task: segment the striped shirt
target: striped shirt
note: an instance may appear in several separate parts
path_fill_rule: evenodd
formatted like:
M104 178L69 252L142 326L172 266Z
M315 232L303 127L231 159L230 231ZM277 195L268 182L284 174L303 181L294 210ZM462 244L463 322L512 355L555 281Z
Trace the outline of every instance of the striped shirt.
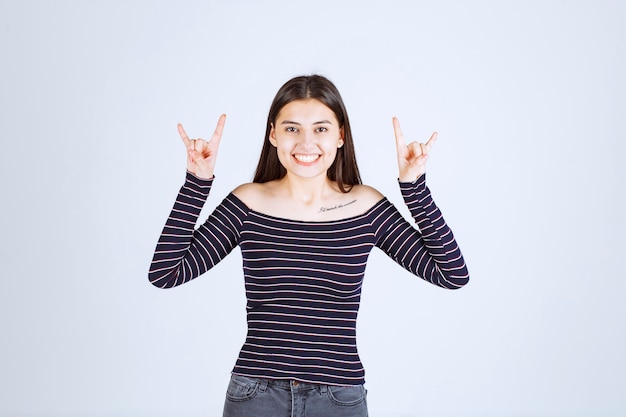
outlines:
M423 176L414 183L400 183L401 193L419 229L413 227L385 197L363 214L339 220L325 221L303 221L280 218L251 210L231 192L201 226L195 229L196 222L212 185L212 180L202 180L188 173L158 242L149 273L149 281L159 288L170 288L184 283L204 273L221 260L237 246L241 249L246 292L248 333L234 368L234 373L256 378L289 379L312 383L336 385L355 385L364 383L364 370L357 352L356 339L356 323L364 274L369 253L375 245L409 271L438 286L451 289L459 288L468 282L469 276L464 260L451 231L434 203Z

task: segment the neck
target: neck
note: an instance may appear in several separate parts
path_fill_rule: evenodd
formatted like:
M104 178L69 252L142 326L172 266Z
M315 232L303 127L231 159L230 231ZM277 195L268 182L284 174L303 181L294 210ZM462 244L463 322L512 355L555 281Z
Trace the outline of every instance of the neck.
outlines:
M290 198L301 204L310 205L316 205L323 201L331 194L335 193L337 190L336 184L329 180L326 176L313 178L306 178L294 177L288 174L281 180L286 195Z

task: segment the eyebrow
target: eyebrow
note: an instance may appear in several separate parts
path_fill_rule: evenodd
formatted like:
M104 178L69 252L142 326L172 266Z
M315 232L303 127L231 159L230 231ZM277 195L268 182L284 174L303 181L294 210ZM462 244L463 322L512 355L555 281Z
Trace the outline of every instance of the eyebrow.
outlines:
M285 120L281 122L281 126L282 125L288 124L301 125L300 123L288 120ZM321 120L323 121L314 122L313 125L326 124L332 124L332 122L328 120Z

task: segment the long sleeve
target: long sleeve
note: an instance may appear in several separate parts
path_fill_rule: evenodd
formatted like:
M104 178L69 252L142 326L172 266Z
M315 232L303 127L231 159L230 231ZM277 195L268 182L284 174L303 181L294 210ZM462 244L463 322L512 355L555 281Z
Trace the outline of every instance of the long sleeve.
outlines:
M441 212L434 202L423 175L415 183L399 182L400 188L404 200L419 229L416 229L396 212L388 218L378 228L379 238L377 244L381 249L407 270L438 286L450 289L456 289L465 285L469 280L469 274L462 254L452 232L446 223Z
M239 214L240 209L229 207L228 201L224 200L209 217L203 225L195 229L196 222L203 206L209 194L213 180L203 180L188 172L184 184L181 188L176 200L158 241L149 272L149 281L154 285L161 288L170 288L184 283L202 274L211 268L232 251L237 244L241 224Z

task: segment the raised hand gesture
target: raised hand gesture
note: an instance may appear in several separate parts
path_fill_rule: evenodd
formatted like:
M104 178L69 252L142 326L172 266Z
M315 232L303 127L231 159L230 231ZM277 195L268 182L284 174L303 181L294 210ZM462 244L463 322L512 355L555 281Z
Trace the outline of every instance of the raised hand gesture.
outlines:
M394 116L393 123L397 151L399 171L399 180L402 182L411 182L415 180L425 173L426 169L426 164L430 151L436 140L438 132L434 132L426 143L412 142L407 146L398 120Z
M190 139L180 123L178 125L178 132L187 150L187 170L202 179L209 179L213 178L215 164L219 146L221 139L224 126L225 125L226 115L222 114L219 119L213 135L209 141L201 139Z

